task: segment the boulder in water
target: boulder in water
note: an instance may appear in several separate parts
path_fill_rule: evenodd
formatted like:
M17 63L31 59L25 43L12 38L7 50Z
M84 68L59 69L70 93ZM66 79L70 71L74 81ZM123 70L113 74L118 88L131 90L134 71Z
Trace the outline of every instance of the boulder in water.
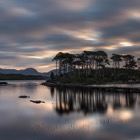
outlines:
M30 102L38 104L42 103L46 103L44 101L38 100L30 100Z
M18 97L20 98L30 98L30 96L22 95L20 96Z

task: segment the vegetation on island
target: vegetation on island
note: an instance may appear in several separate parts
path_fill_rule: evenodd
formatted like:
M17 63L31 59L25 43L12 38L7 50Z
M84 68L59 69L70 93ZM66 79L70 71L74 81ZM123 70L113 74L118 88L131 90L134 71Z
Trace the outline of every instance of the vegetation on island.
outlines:
M104 51L83 51L82 53L78 54L73 54L60 52L53 58L53 62L54 60L56 64L56 74L52 73L51 74L50 79L46 82L57 83L79 83L90 84L94 84L113 83L111 82L118 83L133 83L140 82L140 58L134 58L136 57L130 54L115 54L115 53L109 58L108 54Z

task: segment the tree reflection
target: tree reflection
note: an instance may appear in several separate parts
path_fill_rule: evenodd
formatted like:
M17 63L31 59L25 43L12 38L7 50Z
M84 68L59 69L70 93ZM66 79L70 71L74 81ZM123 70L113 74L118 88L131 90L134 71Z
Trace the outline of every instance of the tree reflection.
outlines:
M55 109L56 111L59 115L66 114L73 112L83 112L85 115L89 113L106 113L109 105L111 105L113 110L117 110L123 108L130 108L128 109L134 108L135 105L137 100L140 97L136 95L138 94L120 93L107 93L103 91L84 88L70 88L60 87L56 87L55 90L55 94L54 93L54 89L50 88L51 94L51 95L56 95L54 96L56 99L56 104Z
M126 97L126 107L130 108L134 108L134 107L136 100L136 95L134 94L129 94L131 93L125 95Z

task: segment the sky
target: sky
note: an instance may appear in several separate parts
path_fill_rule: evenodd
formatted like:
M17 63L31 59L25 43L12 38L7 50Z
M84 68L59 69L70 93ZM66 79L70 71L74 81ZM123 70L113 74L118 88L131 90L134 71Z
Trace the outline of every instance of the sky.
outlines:
M125 54L128 53L139 57L140 51L140 0L0 0L0 68L21 69L32 67L36 69L41 72L46 72L52 69L54 69L55 65L52 59L58 52L80 53L85 50L104 50L110 55L113 53Z

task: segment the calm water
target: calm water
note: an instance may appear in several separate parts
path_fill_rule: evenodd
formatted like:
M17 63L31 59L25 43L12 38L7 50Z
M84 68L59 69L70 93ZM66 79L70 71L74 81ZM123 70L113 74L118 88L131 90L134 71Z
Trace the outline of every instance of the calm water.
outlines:
M60 139L69 140L73 139L78 140L78 139L83 140L140 140L140 94L127 94L119 93L121 94L111 93L104 93L97 91L77 89L51 88L40 85L41 81L40 82L30 81L21 81L19 82L10 82L10 85L0 87L0 140L56 140ZM40 100L45 101L45 103L37 104L30 102L30 100ZM18 97L21 95L25 95L30 96L30 98L22 99Z

